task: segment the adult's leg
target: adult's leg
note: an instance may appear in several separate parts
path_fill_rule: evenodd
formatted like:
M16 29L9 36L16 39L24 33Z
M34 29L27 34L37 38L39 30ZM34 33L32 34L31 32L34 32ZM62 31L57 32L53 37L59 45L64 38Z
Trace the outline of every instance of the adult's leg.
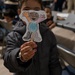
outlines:
M75 0L73 0L74 4L74 15L75 13Z
M58 3L57 1L54 5L54 11L58 11Z
M73 0L67 0L68 2L67 3L68 9L68 13L71 13L73 2Z
M60 0L62 1L59 1L59 11L62 12L62 8L63 6L64 0Z

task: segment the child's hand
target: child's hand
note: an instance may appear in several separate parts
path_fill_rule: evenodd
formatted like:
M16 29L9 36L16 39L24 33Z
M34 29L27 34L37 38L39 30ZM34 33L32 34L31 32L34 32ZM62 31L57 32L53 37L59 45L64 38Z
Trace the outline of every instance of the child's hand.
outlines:
M32 41L28 41L30 42L27 42L21 45L21 50L20 48L21 56L22 61L27 61L31 59L35 54L37 45L36 44L36 43Z
M51 29L55 27L56 25L57 24L53 23L49 26L49 29Z
M54 22L50 20L45 24L48 26L48 27Z
M46 23L49 28L50 29L54 28L56 25L53 21L49 20L51 21L49 21Z

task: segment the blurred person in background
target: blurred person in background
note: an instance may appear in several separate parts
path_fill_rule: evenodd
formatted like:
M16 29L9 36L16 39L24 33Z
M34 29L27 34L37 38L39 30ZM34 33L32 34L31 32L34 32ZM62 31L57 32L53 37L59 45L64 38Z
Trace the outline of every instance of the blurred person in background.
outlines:
M54 2L52 1L54 0L42 0L44 7L46 6L50 6L50 3Z
M7 0L3 3L5 4L5 9L4 7L5 10L9 9L13 9L16 15L17 15L17 13L18 1L16 0Z
M0 19L3 19L2 12L4 8L4 1L6 0L0 0Z
M0 0L0 10L1 12L4 7L4 1L6 0Z
M54 4L55 2L54 7L54 11L57 11L62 12L63 5L65 1L66 0L54 0Z
M71 12L74 7L74 14L75 12L75 0L67 0L67 1L68 13L72 13Z
M15 17L16 15L13 9L8 9L3 13L5 21L10 24L15 25L17 21L16 19L15 21Z
M51 8L47 6L47 7L44 8L45 11L47 16L47 19L44 21L49 28L51 29L55 27L56 25L57 24L53 22L53 19L52 12Z

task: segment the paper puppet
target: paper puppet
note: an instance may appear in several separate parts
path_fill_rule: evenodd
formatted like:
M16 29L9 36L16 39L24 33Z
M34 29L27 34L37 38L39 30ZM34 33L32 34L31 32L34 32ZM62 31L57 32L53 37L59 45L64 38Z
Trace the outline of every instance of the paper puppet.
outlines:
M20 18L25 22L26 22L27 27L26 25L26 31L22 38L23 38L24 41L27 41L32 40L36 42L41 42L42 40L42 39L39 28L39 23L46 19L47 17L46 18L46 13L43 11L38 11L31 10L27 11L22 11L21 15L20 13Z

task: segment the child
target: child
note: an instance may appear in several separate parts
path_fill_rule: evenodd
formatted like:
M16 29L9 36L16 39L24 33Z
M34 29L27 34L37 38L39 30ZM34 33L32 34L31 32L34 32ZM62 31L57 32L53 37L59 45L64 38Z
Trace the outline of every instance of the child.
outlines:
M7 44L6 49L4 53L4 65L8 68L10 72L15 73L15 75L61 75L61 67L59 62L58 53L56 41L54 34L49 30L47 26L42 23L44 22L39 23L39 27L42 38L42 41L40 42L36 42L32 40L28 41L23 41L22 36L23 38L23 36L26 31L26 29L27 25L25 21L22 20L17 23L18 24L10 34L8 34L7 39ZM38 11L43 10L43 8L41 0L21 0L23 1L19 3L21 3L21 12L27 10L25 11L31 10Z
M49 8L51 7L45 7L44 9L47 15L47 19L45 21L46 25L51 29L55 27L56 25L57 24L53 22L53 18L51 9Z
M15 18L16 15L13 9L8 9L2 14L4 15L4 19L5 19L7 23L15 25L17 21Z

